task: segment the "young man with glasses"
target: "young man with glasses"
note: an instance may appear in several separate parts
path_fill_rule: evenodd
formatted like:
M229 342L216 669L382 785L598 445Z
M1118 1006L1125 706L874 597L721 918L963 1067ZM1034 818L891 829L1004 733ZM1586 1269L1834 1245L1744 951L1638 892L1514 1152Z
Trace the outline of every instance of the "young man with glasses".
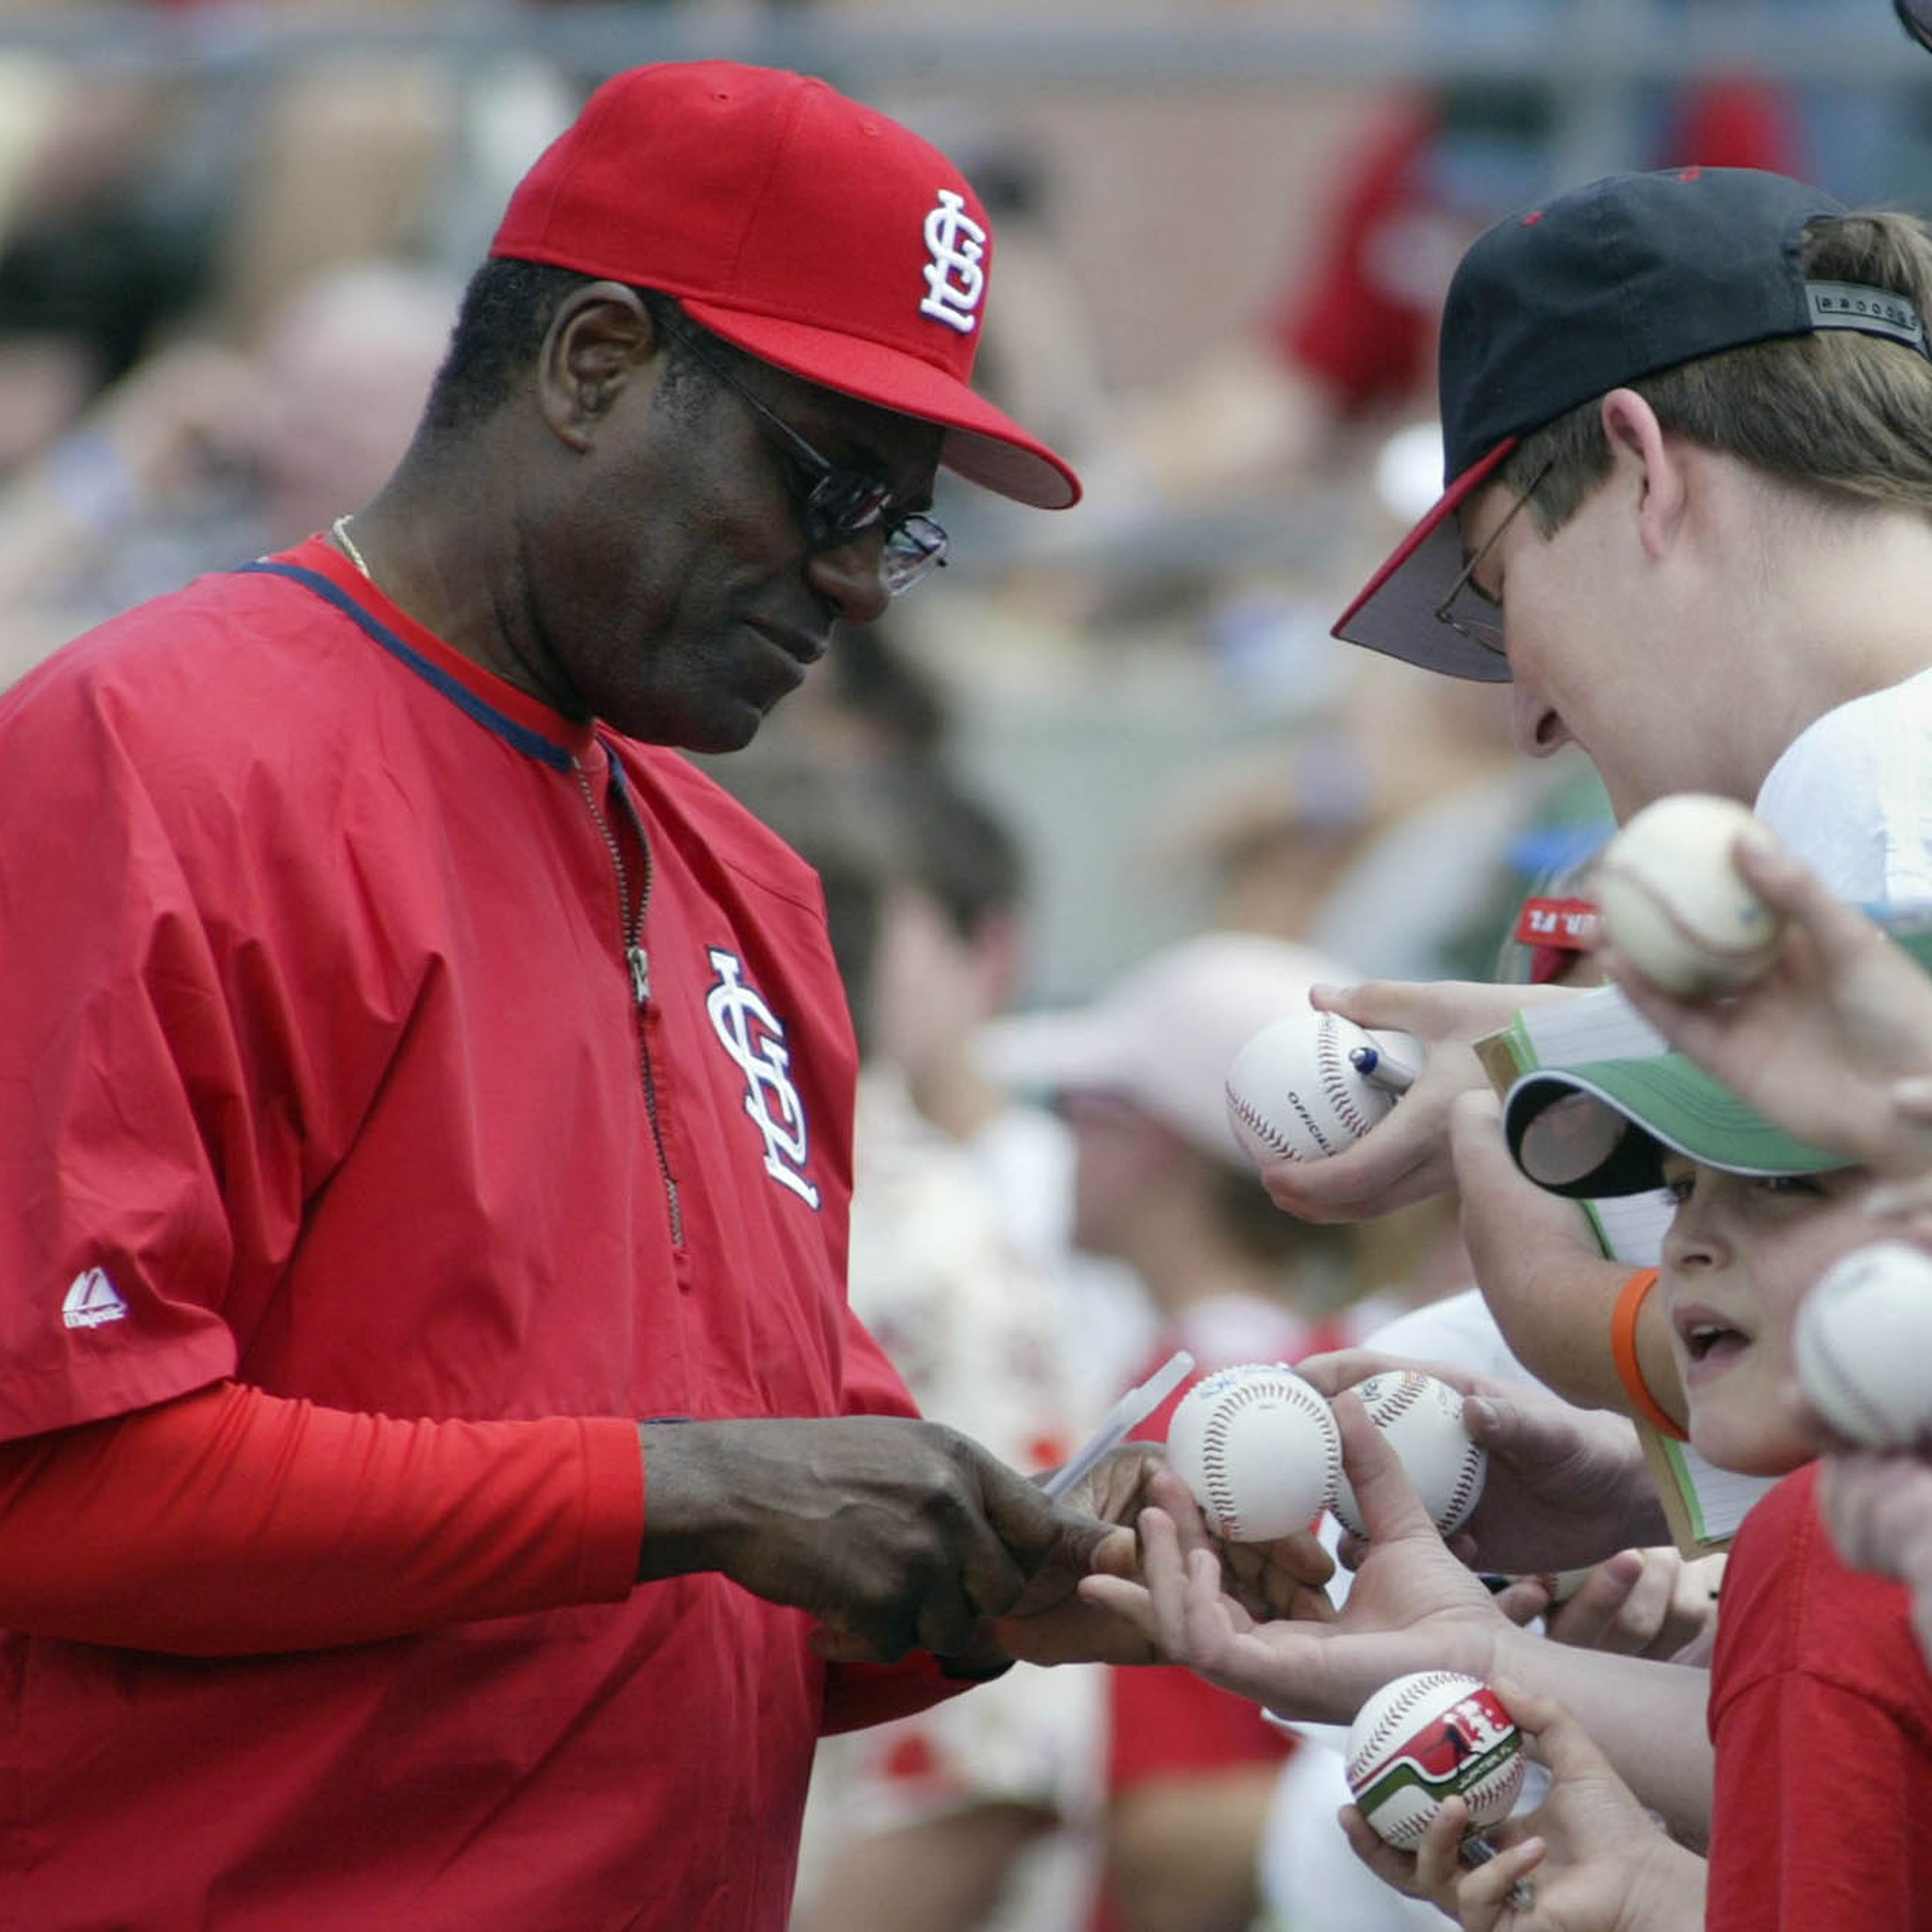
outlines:
M1920 797L1932 726L1932 372L1923 319L1932 307L1932 233L1913 216L1847 210L1822 192L1767 172L1696 168L1610 177L1498 223L1468 251L1445 304L1440 360L1446 491L1336 624L1337 636L1456 677L1511 683L1518 745L1539 758L1575 742L1595 764L1620 817L1670 791L1709 790L1748 801L1845 896L1871 903L1932 898L1932 842ZM1500 1022L1477 990L1392 989L1337 1006L1367 1023L1407 1026L1439 1043L1435 1068L1378 1131L1333 1161L1271 1171L1270 1189L1289 1209L1326 1219L1375 1214L1448 1185L1450 1103L1481 1076L1455 1043Z
M871 620L944 556L927 506L937 464L1042 507L1076 499L1067 466L969 388L992 241L971 189L937 151L815 80L715 62L631 70L607 82L516 190L409 454L375 501L291 550L141 607L55 655L0 700L1 1005L0 1603L7 1902L22 1923L274 1932L784 1926L808 1767L817 1735L917 1707L1019 1655L1141 1655L1070 1592L1090 1563L1130 1562L1137 1458L1060 1505L961 1436L923 1423L843 1297L854 1047L816 880L797 858L669 748L741 745L848 620Z
M1770 173L1692 168L1607 178L1497 224L1465 256L1446 301L1440 355L1446 491L1336 624L1338 636L1454 676L1512 684L1517 743L1538 757L1575 742L1593 760L1621 817L1671 791L1702 789L1747 801L1845 897L1872 903L1932 899L1932 818L1921 801L1932 731L1932 372L1923 319L1932 309L1932 235L1913 216L1847 210L1819 192ZM1364 1024L1403 1028L1430 1043L1423 1075L1386 1123L1335 1160L1271 1169L1269 1190L1287 1210L1318 1219L1366 1219L1454 1185L1488 1300L1518 1355L1574 1400L1682 1413L1655 1298L1643 1302L1629 1352L1610 1342L1628 1269L1601 1261L1580 1220L1566 1238L1510 1167L1470 1040L1506 1023L1516 998L1508 988L1383 985L1346 992L1329 1003ZM1621 1364L1642 1364L1642 1392Z

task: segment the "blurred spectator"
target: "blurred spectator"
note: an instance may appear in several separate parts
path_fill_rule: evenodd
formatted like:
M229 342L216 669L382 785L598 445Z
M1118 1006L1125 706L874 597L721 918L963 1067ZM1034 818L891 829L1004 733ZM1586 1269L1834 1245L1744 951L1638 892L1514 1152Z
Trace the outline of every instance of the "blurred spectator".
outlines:
M9 614L0 640L0 675L11 676L78 630L200 571L233 566L297 541L372 492L401 456L446 345L460 290L439 275L391 262L347 264L319 275L294 291L252 356L207 339L185 338L155 352L111 389L70 434L0 492L0 601Z
M1254 1030L1304 1003L1310 984L1350 979L1349 969L1286 941L1252 933L1213 932L1182 943L1143 963L1082 1010L1016 1020L999 1031L998 1063L1020 1083L1053 1092L1076 1134L1074 1238L1085 1249L1126 1262L1144 1281L1162 1320L1144 1374L1179 1347L1194 1355L1199 1373L1244 1360L1291 1360L1353 1338L1352 1232L1303 1226L1275 1209L1229 1128L1224 1085L1227 1066ZM1258 1708L1179 1669L1112 1672L1106 1924L1126 1932L1233 1932L1247 1924L1259 1904L1257 1855L1280 1767L1294 1740L1264 1722ZM1179 1392L1138 1433L1162 1440Z
M1128 470L1170 497L1280 485L1318 473L1361 428L1376 432L1430 401L1437 322L1450 277L1467 245L1489 224L1559 186L1564 128L1561 96L1540 80L1478 76L1392 96L1339 160L1326 192L1326 213L1311 250L1241 338L1222 345L1170 389L1141 400L1122 437ZM1676 90L1634 89L1616 100L1628 150L1614 165L1650 168L1687 163L1760 168L1812 179L1842 193L1896 192L1896 179L1846 180L1869 168L1872 128L1888 118L1900 153L1900 114L1864 97L1781 90L1744 74L1700 73ZM1765 13L1827 15L1835 0L1675 0L1669 12L1724 9L1739 36ZM1562 29L1582 17L1577 0L1489 0L1485 22ZM1457 26L1468 22L1471 9L1455 7Z

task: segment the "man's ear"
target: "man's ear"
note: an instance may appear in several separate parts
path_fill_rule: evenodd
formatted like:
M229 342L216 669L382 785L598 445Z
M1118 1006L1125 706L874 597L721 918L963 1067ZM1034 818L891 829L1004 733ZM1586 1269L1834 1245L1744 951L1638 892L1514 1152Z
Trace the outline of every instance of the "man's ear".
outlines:
M1612 454L1613 477L1621 477L1634 494L1638 538L1648 555L1660 557L1678 532L1687 508L1689 475L1680 447L1667 435L1648 401L1634 389L1624 388L1609 391L1600 404L1600 420Z
M625 386L639 379L652 379L662 360L662 341L637 291L621 283L599 280L575 289L557 308L539 352L536 375L539 404L552 430L573 449L587 450Z

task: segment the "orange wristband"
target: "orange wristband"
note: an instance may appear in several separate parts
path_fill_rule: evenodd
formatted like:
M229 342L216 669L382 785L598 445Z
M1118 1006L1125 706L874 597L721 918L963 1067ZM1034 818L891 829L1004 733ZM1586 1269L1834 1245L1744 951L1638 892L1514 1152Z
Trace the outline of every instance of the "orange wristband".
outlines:
M1635 1329L1643 1304L1659 1277L1657 1268L1646 1268L1634 1273L1622 1286L1615 1305L1611 1326L1612 1355L1621 1383L1638 1414L1667 1438L1688 1440L1685 1430L1657 1401L1645 1382L1637 1352Z

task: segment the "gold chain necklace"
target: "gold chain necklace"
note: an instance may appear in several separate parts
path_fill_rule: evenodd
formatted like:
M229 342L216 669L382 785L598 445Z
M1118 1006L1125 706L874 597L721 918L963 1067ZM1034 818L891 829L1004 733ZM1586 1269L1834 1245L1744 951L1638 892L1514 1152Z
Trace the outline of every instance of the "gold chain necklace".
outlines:
M373 583L372 573L356 545L349 533L349 525L352 519L351 515L347 513L336 517L331 526L332 533L348 557L366 580Z

